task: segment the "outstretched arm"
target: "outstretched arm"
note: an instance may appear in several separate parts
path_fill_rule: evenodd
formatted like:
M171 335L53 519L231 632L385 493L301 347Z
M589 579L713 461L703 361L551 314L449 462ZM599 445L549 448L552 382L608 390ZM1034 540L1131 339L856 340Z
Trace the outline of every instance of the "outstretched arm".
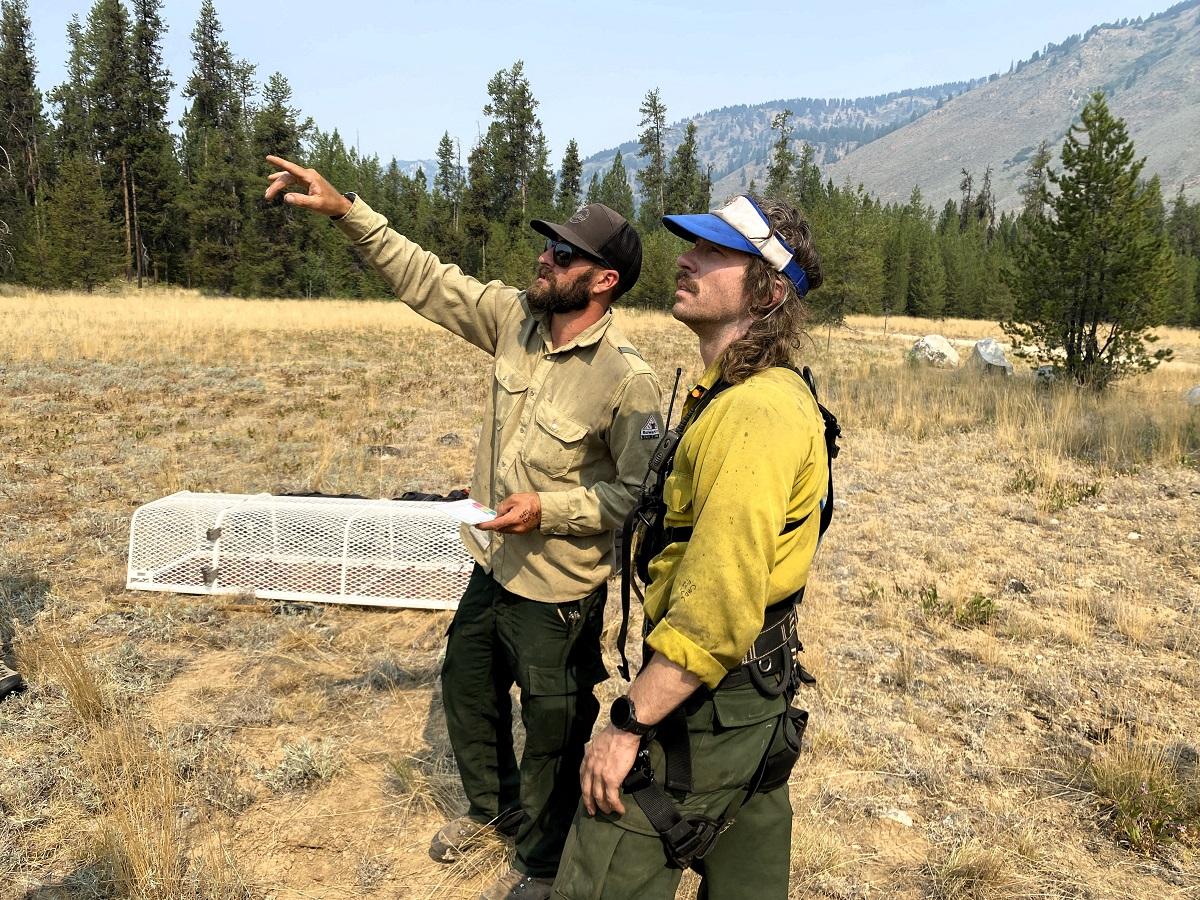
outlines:
M497 281L484 284L464 274L457 266L443 264L440 260L388 226L388 221L360 199L352 202L315 170L274 155L266 157L267 161L281 170L270 175L264 198L270 201L282 195L283 202L334 218L336 225L351 242L357 253L380 274L398 298L419 314L491 354L495 354L502 321L521 316L517 290ZM284 192L293 184L302 190Z

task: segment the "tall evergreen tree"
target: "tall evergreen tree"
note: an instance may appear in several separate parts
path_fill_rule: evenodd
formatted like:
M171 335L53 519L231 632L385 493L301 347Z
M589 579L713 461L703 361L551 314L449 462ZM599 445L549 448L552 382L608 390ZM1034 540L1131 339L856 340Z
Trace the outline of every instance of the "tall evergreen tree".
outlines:
M696 137L697 131L695 122L689 122L685 130L684 140L678 145L671 158L667 172L665 209L671 214L703 212L708 211L711 179L707 173L702 171L699 163Z
M819 166L815 163L815 152L811 145L805 142L802 147L796 166L795 185L793 194L803 211L810 214L824 198L824 193Z
M1025 180L1019 188L1019 193L1022 198L1022 219L1040 219L1044 217L1047 204L1049 200L1049 165L1053 156L1044 139L1033 154L1025 171Z
M41 95L36 86L36 68L31 31L25 0L0 0L0 224L0 231L7 232L9 248L0 253L0 263L7 261L16 242L28 240L41 234L43 225L39 207L44 191L43 183L48 145L48 126L43 110Z
M1161 321L1161 308L1171 280L1171 253L1160 230L1154 227L1153 206L1162 200L1139 181L1145 159L1137 159L1123 121L1110 115L1103 92L1095 92L1083 109L1080 123L1072 125L1062 149L1062 172L1051 172L1050 180L1059 190L1049 203L1051 215L1031 222L1027 240L1020 246L1014 278L1019 300L1012 320L1003 325L1018 346L1029 345L1079 383L1102 388L1124 375L1149 370L1171 355L1169 349L1149 350L1154 338L1150 329Z
M557 208L555 213L564 219L569 218L581 204L582 176L582 164L577 143L573 138L568 141L564 154L558 180Z
M597 200L615 210L628 220L632 220L634 216L634 202L632 190L628 182L628 176L619 149L610 168L605 174L599 185Z
M49 286L82 288L89 292L118 273L123 257L119 225L112 220L108 200L104 193L99 164L81 155L73 155L62 161L53 194L47 205L47 241L54 251L47 256Z
M92 155L93 143L89 89L91 75L83 28L77 15L72 15L67 26L69 51L65 81L53 89L49 95L52 103L56 108L58 125L55 134L56 150L61 157Z
M542 163L538 157L539 141L543 136L541 123L535 113L538 105L524 71L523 61L518 60L509 68L497 72L488 83L489 102L482 111L492 119L486 134L486 142L493 172L491 206L496 217L516 221L525 217L531 179L535 177Z
M134 116L134 94L130 47L130 23L128 14L121 0L96 0L89 14L85 37L90 73L88 89L94 150L101 164L101 176L114 220L122 224L126 249L126 279L133 277L136 262L134 250L130 175L131 147L137 127Z
M791 147L791 137L795 127L790 123L793 113L789 108L772 117L771 129L778 134L773 144L767 172L767 183L765 189L767 195L779 199L790 199L792 183L797 160L796 155Z
M641 116L639 126L642 130L639 134L639 157L645 161L643 167L635 176L640 189L642 199L640 217L641 226L646 233L658 227L665 212L666 178L666 156L665 143L666 121L666 107L661 101L659 89L655 88L646 94L639 108Z
M186 180L185 201L191 252L188 263L190 283L227 294L232 288L248 171L244 114L248 64L235 62L225 39L212 0L203 0L196 26L192 32L194 67L183 94L190 102L182 118L182 158Z
M304 293L301 274L309 221L304 212L284 203L269 204L260 197L249 202L237 249L233 288L240 295L277 297L296 296ZM299 121L299 111L291 106L291 88L283 74L273 72L264 86L262 104L254 116L250 156L256 160L257 174L264 180L271 170L264 157L270 153L290 158L300 157L302 143L313 123Z
M157 279L181 271L184 251L184 222L179 206L183 186L180 169L166 118L170 91L175 86L163 62L162 43L166 27L161 18L161 0L133 0L133 24L131 36L132 100L134 129L129 139L130 171L129 183L138 276Z
M437 149L437 171L435 175L433 188L435 208L445 211L444 222L451 232L457 233L459 229L459 216L462 198L463 180L462 167L458 157L458 143L451 139L448 132L444 132Z

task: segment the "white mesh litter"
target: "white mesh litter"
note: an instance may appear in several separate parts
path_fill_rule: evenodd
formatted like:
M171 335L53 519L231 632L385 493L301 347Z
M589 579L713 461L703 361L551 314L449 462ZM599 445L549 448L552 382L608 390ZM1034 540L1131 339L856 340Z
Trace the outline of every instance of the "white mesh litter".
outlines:
M127 588L195 594L251 594L258 598L445 609L455 608L474 563L461 544L457 522L435 502L195 493L184 491L146 504L134 512L130 533Z

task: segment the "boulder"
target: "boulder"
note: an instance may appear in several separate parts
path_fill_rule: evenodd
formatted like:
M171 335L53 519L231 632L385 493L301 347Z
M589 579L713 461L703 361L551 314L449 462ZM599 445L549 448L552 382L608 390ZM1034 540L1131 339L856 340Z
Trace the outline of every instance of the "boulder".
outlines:
M1040 385L1049 385L1053 383L1057 380L1057 376L1054 366L1046 364L1038 366L1035 373L1036 382Z
M960 363L959 355L947 339L941 335L931 334L921 338L914 345L909 354L910 360L938 368L957 368Z
M1200 385L1197 385L1188 392L1186 396L1188 405L1192 407L1200 407Z
M994 374L1006 376L1013 374L1013 365L1006 359L1004 351L1000 344L993 338L986 338L976 342L968 361L969 366L986 374Z

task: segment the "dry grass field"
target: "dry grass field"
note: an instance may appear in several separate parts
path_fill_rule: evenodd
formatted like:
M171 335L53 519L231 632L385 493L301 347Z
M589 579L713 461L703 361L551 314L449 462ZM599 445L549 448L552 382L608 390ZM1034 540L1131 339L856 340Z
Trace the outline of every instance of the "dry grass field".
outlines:
M441 717L436 674L448 613L329 607L296 610L265 602L126 592L123 581L129 521L135 506L178 490L243 492L315 490L390 497L408 489L443 491L468 484L489 360L393 303L224 301L181 294L32 296L0 290L0 627L31 689L0 704L0 900L123 897L145 900L228 900L471 897L507 861L501 844L448 869L425 856L429 834L462 803ZM1006 380L912 368L903 359L912 336L936 329L956 340L1001 335L991 323L860 319L813 340L809 359L846 431L837 467L838 509L801 616L806 662L820 682L800 697L813 714L809 745L791 783L794 817L793 898L1200 898L1200 410L1188 409L1182 394L1200 381L1200 336L1164 331L1176 361L1103 397L1036 387L1027 372ZM676 364L693 378L700 370L692 337L664 315L622 313L625 328L669 387ZM380 443L404 449L399 456L368 453ZM621 689L613 679L600 688L605 702Z

